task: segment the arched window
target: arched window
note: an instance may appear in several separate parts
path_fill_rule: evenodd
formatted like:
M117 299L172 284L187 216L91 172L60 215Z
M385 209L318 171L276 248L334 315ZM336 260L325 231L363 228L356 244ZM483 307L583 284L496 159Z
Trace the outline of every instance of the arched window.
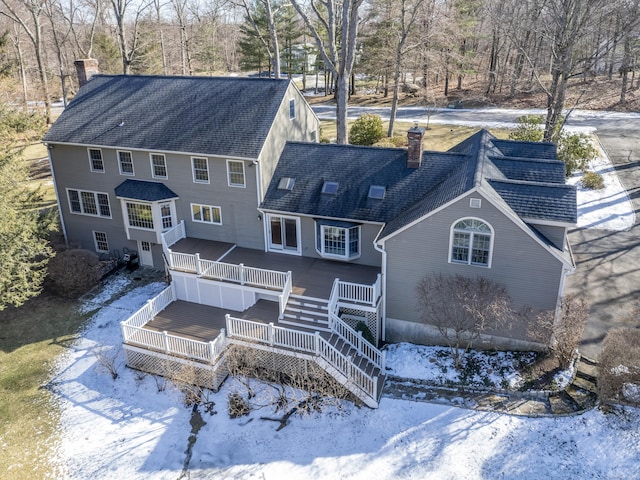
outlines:
M472 218L466 218L456 222L452 228L451 238L450 259L451 263L457 263L490 267L493 240L493 230L490 225L478 219Z

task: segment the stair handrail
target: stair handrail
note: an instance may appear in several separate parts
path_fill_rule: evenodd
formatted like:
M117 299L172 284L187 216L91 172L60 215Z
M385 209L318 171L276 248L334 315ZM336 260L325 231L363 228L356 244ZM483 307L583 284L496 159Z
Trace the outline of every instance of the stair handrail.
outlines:
M363 338L362 332L358 332L337 316L336 314L329 312L329 326L332 332L339 336L345 342L353 348L361 355L377 367L383 372L385 368L386 358L386 354Z

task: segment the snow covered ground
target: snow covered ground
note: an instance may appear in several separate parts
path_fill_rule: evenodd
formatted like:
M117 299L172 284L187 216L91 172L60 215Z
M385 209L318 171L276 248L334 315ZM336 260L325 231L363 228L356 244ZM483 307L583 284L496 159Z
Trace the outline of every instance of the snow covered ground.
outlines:
M335 479L425 479L563 478L640 479L640 409L628 409L620 414L605 414L597 409L575 417L532 419L438 405L383 398L379 409L358 408L347 402L311 416L293 417L286 428L276 432L278 424L259 419L263 416L278 416L269 409L254 411L250 416L231 420L227 414L227 395L237 387L231 379L211 398L215 403L216 415L203 414L204 426L198 431L192 450L187 473L185 464L191 431L191 409L184 406L181 394L171 386L160 392L153 377L124 368L119 324L164 287L158 283L136 288L121 296L119 292L127 286L127 279L116 276L90 304L107 303L92 319L78 342L59 362L57 373L50 382L59 399L62 410L56 460L61 468L55 478L86 479ZM397 374L431 376L421 352L412 359L412 346L400 346L391 359ZM115 357L119 376L115 379L96 361L97 350Z
M181 394L170 386L160 392L154 378L125 368L121 346L120 323L164 287L158 283L132 289L127 277L115 276L99 295L88 301L83 308L87 312L103 306L90 321L81 338L60 361L51 383L61 405L60 441L56 448L60 472L54 478L135 480L194 479L442 479L640 479L640 410L631 408L612 415L595 409L580 416L532 419L431 404L383 398L379 409L357 408L348 402L307 417L294 417L282 431L276 431L277 424L258 418L275 414L264 409L235 420L227 416L227 395L235 388L233 380L226 382L218 393L212 395L217 415L203 414L204 425L197 433L189 458L187 451L192 430L190 409L183 405ZM607 157L602 155L592 167L605 177L606 190L597 192L578 190L579 226L623 230L633 226L633 209ZM390 364L397 375L433 379L435 374L421 349L404 344L390 354ZM119 376L115 380L97 361L98 350L114 357Z

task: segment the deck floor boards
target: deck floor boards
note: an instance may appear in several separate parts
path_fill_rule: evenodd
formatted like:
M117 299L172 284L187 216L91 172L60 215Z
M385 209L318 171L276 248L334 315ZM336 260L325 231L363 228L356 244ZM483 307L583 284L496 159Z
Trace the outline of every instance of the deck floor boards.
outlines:
M163 331L199 341L212 341L220 334L220 330L225 327L225 315L229 314L234 317L261 323L277 322L278 316L278 303L261 299L253 306L243 312L239 312L178 300L171 303L144 327L156 331Z

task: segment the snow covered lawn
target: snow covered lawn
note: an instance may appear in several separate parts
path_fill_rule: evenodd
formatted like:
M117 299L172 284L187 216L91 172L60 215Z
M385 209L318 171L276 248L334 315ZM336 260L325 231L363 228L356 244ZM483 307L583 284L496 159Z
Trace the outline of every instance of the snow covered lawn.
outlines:
M538 478L640 478L640 409L628 409L616 415L594 410L577 417L531 419L444 406L383 398L379 409L358 408L347 402L306 417L293 417L287 427L277 432L277 423L261 420L260 416L280 416L266 408L252 412L250 416L231 420L226 413L227 395L235 389L234 380L226 382L220 392L212 395L217 415L203 414L204 426L198 431L187 471L183 472L191 433L191 409L184 406L181 394L170 386L159 392L154 377L127 369L123 364L119 323L164 287L157 283L134 289L120 298L118 293L128 282L115 276L98 300L114 299L94 316L80 339L65 357L60 359L58 370L51 382L62 408L57 460L61 469L56 478L85 479L313 479L366 479L427 478L431 479ZM423 354L412 357L408 347L400 346L393 362L395 371L406 373L425 364ZM100 349L116 355L119 377L115 380L99 366L94 352Z

